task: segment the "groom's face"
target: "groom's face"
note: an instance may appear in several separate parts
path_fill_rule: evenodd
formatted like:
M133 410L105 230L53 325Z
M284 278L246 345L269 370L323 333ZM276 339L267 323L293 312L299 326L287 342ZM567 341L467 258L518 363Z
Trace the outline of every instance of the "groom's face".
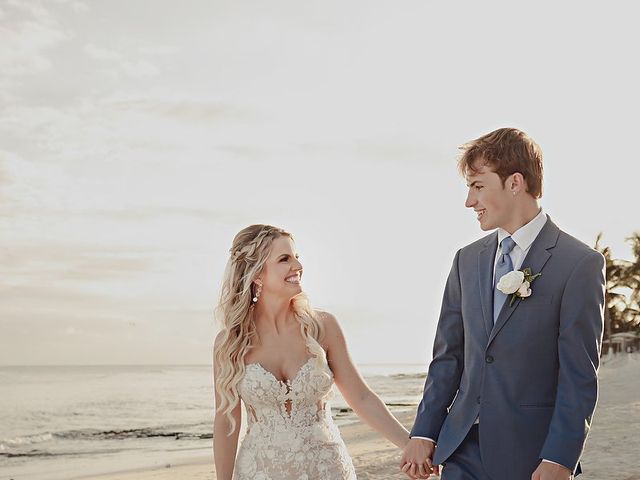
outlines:
M499 175L492 171L491 167L477 162L475 166L475 171L469 170L466 175L466 179L468 188L468 193L465 206L471 208L475 211L482 230L486 231L498 228L505 228L510 222L513 212L513 196L509 190L504 185Z

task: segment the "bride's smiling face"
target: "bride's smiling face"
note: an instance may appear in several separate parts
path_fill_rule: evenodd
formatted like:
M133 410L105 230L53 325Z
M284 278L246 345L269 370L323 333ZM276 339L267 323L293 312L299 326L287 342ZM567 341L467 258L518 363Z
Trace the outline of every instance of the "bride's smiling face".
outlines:
M302 292L301 281L303 270L293 240L287 236L280 236L273 241L271 251L257 280L262 286L261 297L266 296L273 296L281 298L292 298Z

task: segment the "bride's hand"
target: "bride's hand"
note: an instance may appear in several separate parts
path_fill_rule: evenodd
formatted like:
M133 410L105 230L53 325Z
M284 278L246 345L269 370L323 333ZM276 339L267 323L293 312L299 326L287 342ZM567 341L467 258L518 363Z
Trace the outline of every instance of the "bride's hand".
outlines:
M436 447L434 443L429 440L414 438L408 441L404 449L400 464L400 469L408 476L413 479L426 479L433 473L437 474L439 471L438 465L434 466L432 462L434 452Z

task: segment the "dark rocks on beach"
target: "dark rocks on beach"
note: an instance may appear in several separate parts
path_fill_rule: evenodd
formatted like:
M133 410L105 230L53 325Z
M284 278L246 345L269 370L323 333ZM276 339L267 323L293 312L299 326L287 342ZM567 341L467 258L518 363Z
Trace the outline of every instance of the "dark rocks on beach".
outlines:
M113 430L94 433L92 435L96 437L111 439L142 438L169 438L173 437L176 441L184 438L193 439L209 439L213 438L213 433L207 433L199 434L180 432L162 432L149 429L129 429L127 430Z

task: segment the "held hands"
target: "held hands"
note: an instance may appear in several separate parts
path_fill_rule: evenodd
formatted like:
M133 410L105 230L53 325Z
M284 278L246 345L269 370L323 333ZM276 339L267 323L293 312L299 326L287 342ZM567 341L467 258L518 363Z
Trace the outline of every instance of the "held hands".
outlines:
M424 439L412 438L406 443L400 464L400 470L412 479L427 479L432 473L439 474L439 467L432 464L433 455L436 447L433 442Z
M560 465L542 461L532 475L530 480L571 480L574 478L571 471L565 467Z

